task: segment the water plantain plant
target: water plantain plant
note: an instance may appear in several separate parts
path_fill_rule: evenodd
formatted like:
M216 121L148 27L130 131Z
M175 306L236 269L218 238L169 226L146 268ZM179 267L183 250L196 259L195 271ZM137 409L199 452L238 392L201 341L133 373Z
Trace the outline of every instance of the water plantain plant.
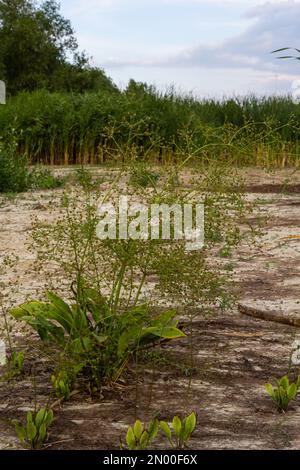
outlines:
M272 399L276 405L279 411L286 411L290 402L295 399L298 391L300 387L300 375L295 382L291 382L291 384L287 375L285 375L279 380L277 380L277 388L272 385L273 384L267 383L265 387L268 394Z
M155 419L150 422L148 428L144 427L140 420L136 420L133 427L129 426L126 435L126 442L128 450L143 450L148 449L150 444L154 441L160 429L162 431L171 448L179 450L184 449L188 447L188 443L197 425L197 419L196 414L193 412L183 419L179 418L178 416L174 416L172 421L171 426L165 421L159 421ZM122 440L121 442L121 448L123 448Z
M48 434L49 427L50 427L53 421L53 411L50 409L41 408L40 410L33 414L29 411L26 416L26 421L25 425L20 424L17 420L13 420L12 422L15 426L16 433L19 440L25 448L28 448L34 450L40 449L43 446Z
M168 423L164 421L160 421L160 426L170 444L173 449L183 449L188 447L188 443L190 438L196 427L197 421L196 413L192 412L191 414L183 419L181 419L175 415L172 421L173 434L171 428Z
M74 303L68 304L53 292L46 292L48 302L31 301L11 310L12 317L24 321L36 330L43 342L52 343L68 358L76 363L77 373L84 372L98 387L102 382L117 380L124 368L131 354L135 354L139 349L147 345L152 344L161 339L170 339L179 338L186 335L176 326L175 311L169 310L157 316L152 316L147 306L143 305L120 312L114 312L108 306L105 300L95 289L83 288L76 298ZM68 396L69 390L61 390L62 396ZM60 385L61 379L55 380L56 389Z
M129 450L146 450L156 437L158 433L159 429L159 422L156 418L149 423L148 428L145 428L140 420L136 420L134 426L130 426L126 434L126 443ZM121 441L121 448L123 448L123 445Z

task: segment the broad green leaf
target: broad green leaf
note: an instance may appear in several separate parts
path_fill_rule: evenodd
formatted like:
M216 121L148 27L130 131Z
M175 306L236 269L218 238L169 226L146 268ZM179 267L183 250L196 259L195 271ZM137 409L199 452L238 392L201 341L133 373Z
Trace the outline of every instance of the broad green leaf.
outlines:
M270 397L275 398L275 394L274 387L273 388L272 384L268 383L265 386L265 388Z
M287 391L287 395L289 399L289 400L293 400L295 397L297 393L297 387L295 383L293 383L288 387Z
M13 425L14 423L15 427L16 434L18 438L21 442L24 442L26 438L26 432L25 428L21 425L15 420L13 420Z
M108 337L108 336L101 335L97 335L97 334L93 332L92 335L96 340L98 344L102 344L107 341Z
M28 422L26 427L26 431L28 439L32 442L35 438L37 434L37 430L35 424L32 422Z
M129 450L135 450L136 446L135 438L133 430L131 426L128 429L126 436L126 442Z
M140 450L142 450L146 449L149 439L149 435L147 431L144 431L141 436L140 439Z
M175 327L161 327L155 326L157 327L149 327L143 330L141 335L141 339L147 336L147 335L151 335L166 339L174 339L187 336L182 332L182 331Z
M105 317L108 312L108 307L106 303L105 299L96 289L88 288L84 288L83 291L83 296L85 297L87 306L91 312L92 315L95 322L98 323L103 315Z
M35 419L35 423L37 428L39 428L43 422L45 422L47 412L46 409L42 408L37 412Z
M44 421L46 426L48 427L52 424L54 416L53 412L50 408L50 410L48 410Z
M194 412L193 412L186 418L185 422L184 429L185 434L187 437L191 435L195 429L196 425L196 416Z
M47 433L47 428L45 423L42 423L39 429L38 436L39 442L42 444L44 441L46 437Z
M140 420L136 420L135 424L134 425L134 432L136 440L139 441L142 435L143 431L143 426Z
M172 436L170 427L169 427L168 423L164 421L160 421L160 426L162 430L165 434L168 440L171 441Z
M159 326L174 326L174 323L179 323L173 319L176 315L176 310L167 310L161 314L156 318L154 320L152 324L154 326L158 325Z
M124 331L121 335L118 342L118 357L122 357L125 352L130 348L134 347L139 341L141 336L141 327L139 326L134 326L128 330Z
M148 432L149 434L149 440L152 440L157 436L159 428L159 421L157 419L153 419L155 420L152 420L149 426Z
M72 311L68 305L58 296L52 292L46 291L47 297L51 303L55 308L53 309L49 309L49 317L58 321L69 334L73 326L73 318Z
M289 381L287 376L283 376L279 381L278 383L279 387L283 387L286 391L289 385Z
M182 424L180 418L178 416L174 416L172 423L172 426L174 430L176 436L179 437L181 432Z
M54 340L55 342L60 343L64 340L64 332L62 328L56 325L47 319L45 314L45 310L47 310L49 314L49 309L54 308L49 305L35 302L30 302L32 303L26 304L18 309L14 309L10 312L15 318L20 319L26 322L33 328L37 331L42 341ZM18 315L21 310L23 314L22 316Z

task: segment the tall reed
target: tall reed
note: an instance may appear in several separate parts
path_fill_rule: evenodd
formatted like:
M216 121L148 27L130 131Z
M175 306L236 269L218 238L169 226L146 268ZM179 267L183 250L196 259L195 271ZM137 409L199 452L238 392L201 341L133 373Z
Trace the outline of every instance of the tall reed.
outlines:
M162 94L151 88L137 88L118 93L103 92L82 94L50 93L46 91L39 91L32 93L22 93L8 101L8 105L0 107L0 136L9 139L12 128L18 145L18 153L27 155L30 163L41 163L54 165L116 163L128 163L134 160L145 160L155 163L167 163L172 164L184 158L185 153L192 145L195 159L202 162L217 158L228 159L237 165L274 166L299 165L300 109L289 97L263 98L250 97L222 100L196 100L195 98L178 96L172 92Z

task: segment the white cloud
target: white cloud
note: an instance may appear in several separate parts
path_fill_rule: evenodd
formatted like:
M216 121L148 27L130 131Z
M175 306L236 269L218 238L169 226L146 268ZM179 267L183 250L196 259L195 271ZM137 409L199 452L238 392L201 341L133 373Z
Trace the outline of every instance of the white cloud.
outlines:
M144 56L131 57L129 61L124 54L122 59L112 58L106 61L106 65L113 66L124 66L128 65L145 66L187 67L226 68L250 68L256 70L274 71L278 69L278 61L275 56L270 54L272 50L282 47L300 47L300 30L299 26L300 8L300 1L288 0L287 1L269 2L262 7L258 5L250 10L247 14L252 23L243 33L215 45L200 44L189 48L184 48L166 55L159 51L157 55L144 54ZM290 61L282 62L281 65L283 72L296 73L297 64ZM166 1L181 1L179 0L162 0ZM192 0L200 2L202 0Z

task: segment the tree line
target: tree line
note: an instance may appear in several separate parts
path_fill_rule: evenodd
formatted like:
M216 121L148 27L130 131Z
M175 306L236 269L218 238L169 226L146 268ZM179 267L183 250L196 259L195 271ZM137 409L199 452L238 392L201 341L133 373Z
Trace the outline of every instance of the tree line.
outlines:
M21 91L33 91L39 89L46 89L50 91L68 91L78 92L102 90L116 92L117 88L101 68L91 66L90 59L86 53L79 50L78 44L75 33L70 21L62 16L60 10L60 4L55 0L46 0L41 3L31 0L0 0L0 78L6 82L8 95L15 95Z

